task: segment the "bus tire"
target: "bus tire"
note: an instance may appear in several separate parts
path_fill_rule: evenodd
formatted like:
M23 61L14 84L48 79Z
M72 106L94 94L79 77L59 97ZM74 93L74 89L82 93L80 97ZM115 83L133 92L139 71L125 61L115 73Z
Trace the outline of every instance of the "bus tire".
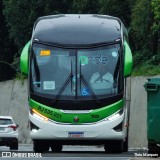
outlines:
M10 150L18 150L18 143L15 143L10 146Z
M123 143L123 152L128 152L128 133L126 139Z
M48 152L49 150L49 146L48 146L44 144L40 141L36 140L34 140L33 143L33 150L35 153L39 153Z
M123 141L119 140L115 141L113 141L105 144L104 146L105 152L110 153L122 153L123 151Z
M61 146L63 145L56 145L58 144L54 145L51 146L52 152L56 153L57 152L61 152L63 147Z
M158 154L159 157L160 155L160 147L159 147L154 143L152 143L148 142L148 154Z

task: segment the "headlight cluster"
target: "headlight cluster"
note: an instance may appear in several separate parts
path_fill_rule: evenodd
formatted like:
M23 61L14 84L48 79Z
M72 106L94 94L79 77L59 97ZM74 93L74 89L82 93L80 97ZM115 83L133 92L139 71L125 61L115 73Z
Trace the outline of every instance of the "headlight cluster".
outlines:
M31 114L36 118L43 121L48 121L48 118L44 116L38 112L34 109L31 109Z
M106 120L111 121L118 118L119 117L123 114L123 108L121 109L115 113L110 116L106 118Z

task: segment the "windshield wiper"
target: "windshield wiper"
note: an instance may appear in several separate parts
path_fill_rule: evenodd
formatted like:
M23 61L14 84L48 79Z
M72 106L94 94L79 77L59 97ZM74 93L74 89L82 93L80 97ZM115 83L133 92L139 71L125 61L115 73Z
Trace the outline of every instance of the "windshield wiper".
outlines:
M62 94L65 89L68 85L72 79L73 78L72 69L72 59L71 62L71 72L66 80L62 86L59 90L54 99L52 100L51 105L55 105L57 101Z
M100 101L94 92L91 87L82 74L80 74L80 78L84 84L86 88L87 87L88 88L90 93L94 100L96 100L97 105L98 104L102 103Z
M57 94L53 100L52 99L51 105L55 105L57 101L62 94L65 89L68 85L73 78L72 67L72 60L71 63L71 72L66 80L62 86L59 90ZM96 102L97 105L101 103L97 96L95 94L91 87L87 81L81 73L81 63L80 65L80 81L82 81L84 83L85 87L89 89L90 94Z
M85 87L89 89L90 94L96 102L96 103L98 106L101 102L100 101L94 92L90 85L84 77L81 72L81 60L80 62L80 82L82 79L83 84L84 82Z

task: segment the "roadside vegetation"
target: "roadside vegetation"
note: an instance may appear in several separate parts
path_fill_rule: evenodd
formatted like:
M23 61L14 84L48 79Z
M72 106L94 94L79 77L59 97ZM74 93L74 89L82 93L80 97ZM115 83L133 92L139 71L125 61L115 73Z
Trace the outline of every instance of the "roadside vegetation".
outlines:
M0 3L0 23L1 21L0 30L0 81L8 80L14 77L20 77L19 64L19 59L22 49L26 43L30 40L34 23L37 18L41 16L57 14L102 14L114 16L118 17L122 20L128 31L129 35L129 40L134 59L134 63L133 76L140 75L155 75L160 74L160 0L125 0L121 1L115 0L53 0L30 0L32 1L24 0L1 0Z
M137 56L132 57L134 58L134 65L133 69L132 76L149 76L160 75L160 57L159 55L159 54L152 57L148 58L147 56L141 59L136 57Z

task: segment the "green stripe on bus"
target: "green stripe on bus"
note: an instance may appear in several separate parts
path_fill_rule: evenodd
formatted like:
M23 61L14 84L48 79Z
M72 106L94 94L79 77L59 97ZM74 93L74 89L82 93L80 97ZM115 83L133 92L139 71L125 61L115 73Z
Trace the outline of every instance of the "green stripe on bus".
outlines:
M101 120L113 114L122 108L123 108L124 104L124 100L123 99L117 102L107 106L97 109L90 111L92 112L86 113L65 113L58 109L52 108L37 102L31 99L30 98L29 103L30 107L38 112L43 115L54 121L64 123L78 124L87 123L93 123ZM78 117L79 121L77 122L74 121L75 116L76 117Z

